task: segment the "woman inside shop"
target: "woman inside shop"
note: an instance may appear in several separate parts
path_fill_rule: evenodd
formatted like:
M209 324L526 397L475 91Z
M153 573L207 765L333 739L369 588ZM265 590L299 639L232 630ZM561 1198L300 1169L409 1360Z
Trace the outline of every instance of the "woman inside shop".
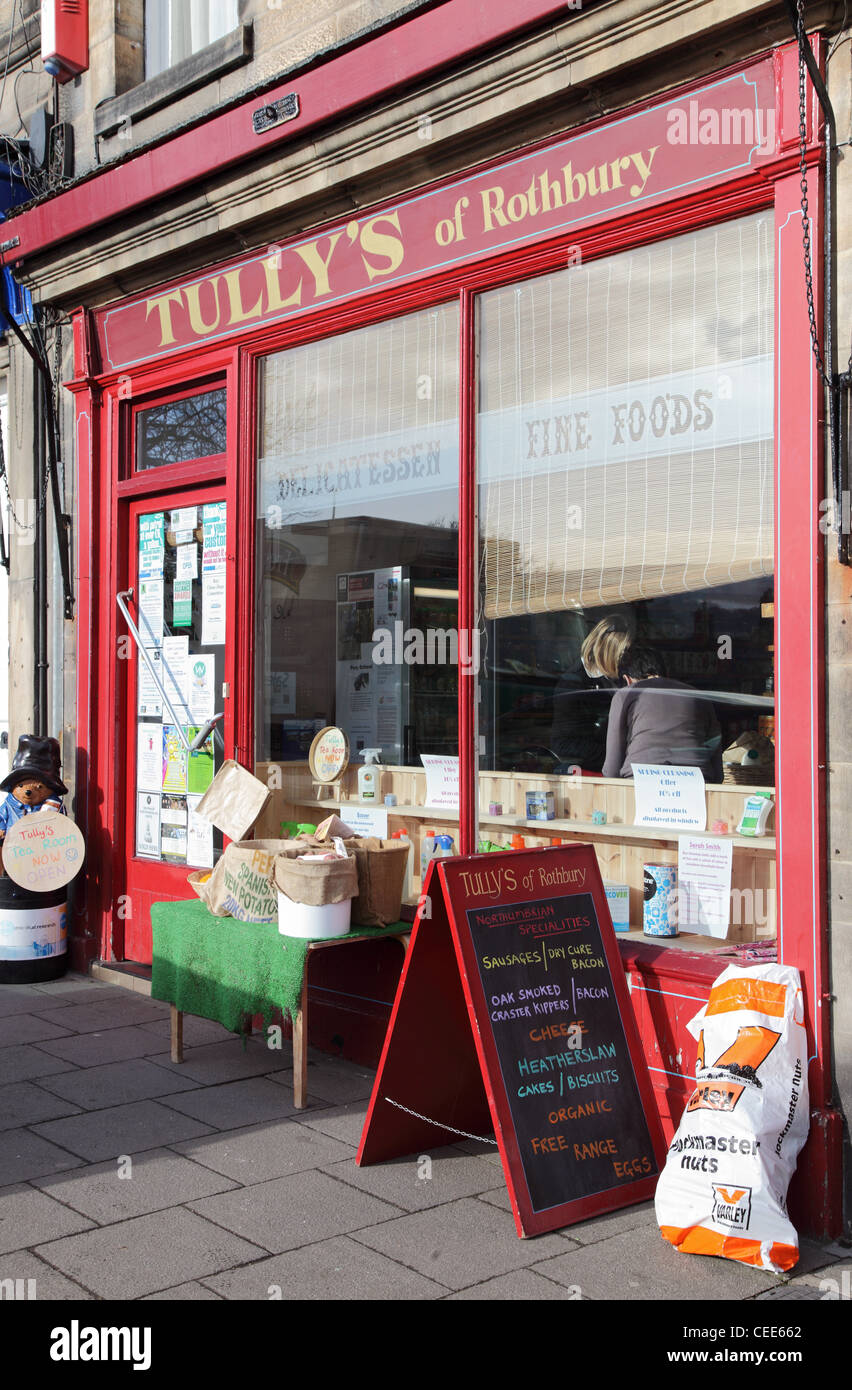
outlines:
M606 751L608 696L602 693L620 685L619 663L629 648L631 637L627 620L620 615L612 614L599 621L585 637L574 665L561 677L554 694L554 715L549 745L560 761L554 770L558 773L569 773L578 770L600 774Z
M649 647L627 647L619 661L619 674L627 684L613 695L610 707L603 775L607 777L631 777L634 763L700 767L707 781L721 781L721 731L710 700L683 683L667 678L662 657Z

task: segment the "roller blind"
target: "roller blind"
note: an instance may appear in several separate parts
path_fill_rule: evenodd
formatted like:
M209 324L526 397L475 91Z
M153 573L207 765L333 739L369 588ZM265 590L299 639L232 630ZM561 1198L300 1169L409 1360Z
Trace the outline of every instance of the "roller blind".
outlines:
M486 618L653 598L773 573L773 251L771 215L759 214L488 293L480 301L477 457Z

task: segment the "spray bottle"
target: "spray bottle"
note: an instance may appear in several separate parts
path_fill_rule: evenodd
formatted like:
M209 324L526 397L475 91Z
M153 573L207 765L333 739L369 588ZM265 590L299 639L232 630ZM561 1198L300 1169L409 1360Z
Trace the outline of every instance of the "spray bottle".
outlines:
M361 801L376 802L378 797L380 773L377 769L380 764L381 749L364 748L363 753L364 764L358 770L358 794Z

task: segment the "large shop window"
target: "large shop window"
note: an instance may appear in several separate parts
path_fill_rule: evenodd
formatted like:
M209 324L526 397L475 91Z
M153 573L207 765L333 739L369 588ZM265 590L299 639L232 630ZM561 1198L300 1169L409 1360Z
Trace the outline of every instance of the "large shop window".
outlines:
M458 575L458 311L455 303L283 352L262 361L257 522L256 759L304 760L316 729L333 722L347 731L354 762L365 748L379 748L384 764L418 765L422 753L455 754L458 746L457 668L443 648L457 627ZM422 650L411 634L421 632Z
M658 675L701 692L698 700L682 696L684 710L702 709L699 729L671 731L667 757L649 757L647 741L635 761L700 764L708 781L721 781L721 751L743 730L773 733L773 267L772 216L762 213L487 293L479 305L478 465L482 619L480 727L483 770L630 775L629 749L621 742L616 767L606 765L609 704L621 678L616 671L588 675L581 660L581 644L603 618Z

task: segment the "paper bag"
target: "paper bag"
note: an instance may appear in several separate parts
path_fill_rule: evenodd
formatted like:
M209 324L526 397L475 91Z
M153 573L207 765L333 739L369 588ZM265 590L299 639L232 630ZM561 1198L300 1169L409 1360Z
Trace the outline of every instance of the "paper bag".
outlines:
M355 859L358 875L358 895L352 905L352 924L378 927L390 925L400 920L405 877L410 847L409 842L396 839L381 839L376 836L349 840L345 843Z
M270 788L234 761L229 759L224 762L198 804L196 812L235 842L244 839L262 811L271 794Z

